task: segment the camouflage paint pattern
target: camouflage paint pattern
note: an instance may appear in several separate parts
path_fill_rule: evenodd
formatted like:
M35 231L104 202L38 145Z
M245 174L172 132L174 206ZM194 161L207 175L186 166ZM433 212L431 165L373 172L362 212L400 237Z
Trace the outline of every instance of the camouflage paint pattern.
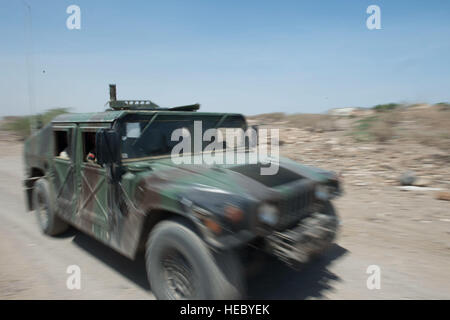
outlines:
M167 114L184 115L193 113L182 111L134 110L109 110L99 113L60 115L52 123L32 135L25 143L24 152L26 199L31 199L34 182L42 176L50 182L52 200L56 205L58 215L68 222L125 255L134 259L141 239L146 238L145 222L157 212L169 215L181 215L192 221L210 247L225 248L244 244L257 237L264 237L276 231L283 231L290 223L287 217L300 210L307 211L314 201L314 191L317 185L330 185L338 195L340 190L337 178L333 173L315 168L305 166L285 158L280 159L281 176L272 176L269 181L254 174L260 165L175 165L169 155L134 161L122 161L123 173L119 181L114 182L110 179L109 168L87 163L83 157L84 153L82 136L83 132L95 132L101 128L114 128L123 116L131 113L147 115L156 112ZM271 229L261 225L256 218L257 210L262 203L271 203L279 207L286 224ZM70 159L59 159L55 153L55 131L68 131ZM243 219L232 222L225 212L229 206L243 211ZM217 235L206 226L207 219L213 220L221 226L221 232ZM284 184L282 174L290 176ZM280 183L270 184L278 179Z

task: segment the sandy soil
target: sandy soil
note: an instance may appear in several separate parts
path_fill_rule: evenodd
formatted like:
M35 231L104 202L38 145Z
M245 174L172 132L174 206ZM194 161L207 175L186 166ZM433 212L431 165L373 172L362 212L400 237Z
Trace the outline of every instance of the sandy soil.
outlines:
M351 178L356 172L347 172L347 179L344 174L345 195L335 202L343 223L337 243L320 259L309 264L301 271L294 271L272 260L268 268L249 279L249 297L259 299L422 299L450 299L450 278L448 271L450 264L450 202L436 200L430 191L401 191L393 183L360 183L372 180L356 175L357 180ZM52 238L41 235L33 215L25 210L24 199L21 182L22 177L21 144L0 140L0 299L154 299L147 282L142 256L132 262L82 233L72 230L60 237ZM66 286L68 266L76 264L81 268L81 290L69 290ZM369 265L378 265L381 269L381 289L369 290L366 286L367 277L366 270ZM315 164L306 151L296 155L285 145L281 150L294 158ZM334 169L332 163L325 163L322 167Z

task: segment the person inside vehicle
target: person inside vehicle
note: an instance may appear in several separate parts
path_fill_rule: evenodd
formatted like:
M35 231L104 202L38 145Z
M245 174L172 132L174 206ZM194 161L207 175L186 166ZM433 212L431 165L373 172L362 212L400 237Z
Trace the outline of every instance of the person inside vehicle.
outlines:
M86 161L89 163L96 164L96 160L95 153L92 151L91 151L87 154L86 159Z
M69 160L69 157L67 148L67 146L64 150L59 153L59 158L66 160Z
M95 133L88 133L86 136L86 149L89 150L89 151L86 156L86 162L93 164L96 164L95 145Z

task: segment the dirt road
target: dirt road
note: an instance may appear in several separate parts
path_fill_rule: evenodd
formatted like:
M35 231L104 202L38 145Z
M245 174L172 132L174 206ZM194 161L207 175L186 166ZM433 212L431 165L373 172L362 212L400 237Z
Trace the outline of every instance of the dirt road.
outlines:
M349 186L344 196L335 203L343 220L342 231L337 243L320 259L308 265L300 272L292 271L280 263L270 261L270 267L249 279L249 297L259 299L273 298L278 299L408 299L422 298L429 299L450 299L450 277L447 272L450 265L450 202L434 200L429 193L407 193L389 186L382 190L371 189L366 186L360 187ZM2 143L0 158L0 299L154 299L147 281L142 257L134 261L129 260L82 233L72 230L57 239L41 235L33 215L25 210L21 183L22 175L21 147L18 143ZM81 269L81 290L68 290L66 284L68 275L66 271L69 265L78 265ZM378 265L381 270L381 289L369 290L366 286L367 277L366 270L369 265Z

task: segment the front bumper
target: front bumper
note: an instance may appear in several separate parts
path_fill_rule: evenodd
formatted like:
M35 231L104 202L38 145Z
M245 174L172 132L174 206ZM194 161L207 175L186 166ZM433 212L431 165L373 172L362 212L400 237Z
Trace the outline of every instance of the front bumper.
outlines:
M324 214L319 212L315 212L303 219L296 227L280 232L276 232L266 237L266 242L268 251L275 256L292 267L296 267L301 264L308 262L310 258L322 252L332 243L336 236L339 222L337 216Z

